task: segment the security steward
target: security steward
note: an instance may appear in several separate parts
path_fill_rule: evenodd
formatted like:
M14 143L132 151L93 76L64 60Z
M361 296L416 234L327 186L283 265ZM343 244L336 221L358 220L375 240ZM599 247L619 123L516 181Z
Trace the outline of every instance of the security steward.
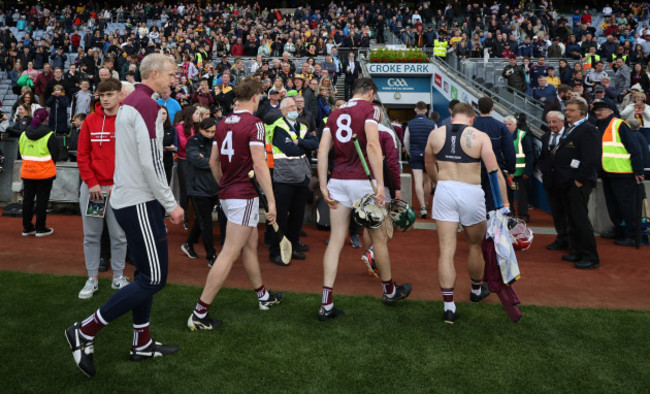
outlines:
M596 124L600 133L602 144L601 174L608 213L614 225L614 229L608 233L604 234L603 237L616 239L615 244L622 246L635 246L635 237L638 219L635 215L641 202L637 197L637 184L641 184L644 180L644 168L642 147L638 145L628 125L622 120L614 116L615 107L610 103L603 100L598 100L593 103L594 112L597 120Z
M306 257L303 253L310 249L299 240L300 229L304 218L304 213L308 195L308 187L311 176L311 168L308 155L318 148L318 141L305 125L297 121L299 115L294 98L284 98L280 104L281 117L276 120L267 130L266 140L272 145L273 159L274 163L273 180L274 193L276 197L277 219L278 224L293 246L292 259L303 261ZM275 236L270 246L270 260L276 264L284 266L280 255L279 240Z
M446 36L444 32L442 30L440 33L440 38L435 39L434 42L434 55L439 58L445 59L447 55L448 47L448 41L446 40Z
M534 162L534 150L532 138L529 133L517 127L517 120L513 116L509 116L504 119L504 123L511 133L514 145L516 162L515 166L514 179L518 196L517 199L517 215L524 221L529 222L530 218L528 214L528 205L527 186L528 180L532 174ZM511 203L511 208L514 200L514 192L512 188L508 188L508 197Z
M600 158L600 144L598 130L593 124L587 121L588 105L584 99L573 99L566 102L566 123L565 130L551 153L553 156L552 171L550 175L554 177L554 181L560 197L561 204L565 207L568 221L570 248L572 254L561 257L566 261L574 262L575 269L592 269L600 266L593 229L588 216L588 205L589 197L596 184L597 178L598 162Z

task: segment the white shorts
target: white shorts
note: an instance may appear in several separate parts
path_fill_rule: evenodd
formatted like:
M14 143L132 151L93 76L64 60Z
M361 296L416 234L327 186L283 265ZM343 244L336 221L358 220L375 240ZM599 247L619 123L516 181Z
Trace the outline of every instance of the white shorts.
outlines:
M337 201L348 208L352 208L355 201L361 198L367 194L373 194L373 191L368 180L333 179L333 178L328 181L328 190L331 198ZM390 202L390 196L388 188L385 188L385 199L386 203Z
M480 185L475 185L457 181L446 180L437 182L432 209L432 218L436 220L450 222L456 222L460 223L464 226L469 226L474 225L486 220L486 213L484 192Z
M223 210L226 216L227 220L242 226L257 227L259 220L259 198L257 197L251 199L221 199L220 202Z

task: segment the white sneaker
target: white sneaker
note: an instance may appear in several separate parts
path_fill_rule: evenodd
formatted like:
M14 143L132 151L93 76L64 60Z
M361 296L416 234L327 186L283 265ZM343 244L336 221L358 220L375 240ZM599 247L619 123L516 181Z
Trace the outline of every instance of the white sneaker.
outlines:
M111 288L116 290L121 289L127 285L129 284L128 278L124 276L119 276L121 277L115 278L113 279L112 283Z
M88 279L81 291L79 292L78 297L78 298L83 299L87 299L91 298L94 294L94 293L98 291L98 282L97 280L92 278L88 278Z

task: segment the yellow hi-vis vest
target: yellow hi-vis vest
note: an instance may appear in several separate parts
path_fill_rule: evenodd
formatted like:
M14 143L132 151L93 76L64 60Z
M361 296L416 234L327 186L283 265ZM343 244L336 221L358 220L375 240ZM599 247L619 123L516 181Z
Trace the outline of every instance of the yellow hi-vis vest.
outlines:
M265 128L267 141L270 145L271 143L273 156L274 161L280 159L300 159L305 157L305 155L293 157L289 157L285 155L282 151L273 144L273 140L275 128L279 127L286 131L294 141L298 136L289 126L285 121L283 117L279 117L274 123L270 125ZM308 131L306 126L300 122L296 122L296 125L300 127L299 132L300 134L300 138L304 138Z
M447 41L441 40L436 39L434 42L434 55L440 57L446 57L447 53L447 49L448 43Z
M603 135L602 140L602 167L605 172L614 173L633 173L633 171L629 153L621 142L618 130L623 121L618 118L613 118L610 122Z
M522 176L524 173L526 165L526 157L522 145L522 140L527 132L517 129L516 133L516 137L517 138L513 139L515 149L516 157L516 169L514 175L516 177Z
M24 131L19 139L19 148L22 159L21 178L33 180L49 179L56 176L56 167L47 145L50 137L54 132L50 132L36 141L30 140Z

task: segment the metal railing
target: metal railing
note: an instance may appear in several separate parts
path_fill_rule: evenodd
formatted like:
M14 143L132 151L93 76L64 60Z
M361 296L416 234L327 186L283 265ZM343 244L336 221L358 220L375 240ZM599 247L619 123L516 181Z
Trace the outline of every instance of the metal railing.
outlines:
M540 102L532 98L522 94L514 93L510 90L503 87L489 86L480 83L476 80L469 78L455 67L454 68L453 57L447 56L446 62L433 56L431 62L442 68L454 79L456 83L473 92L478 96L488 96L493 99L496 107L501 107L502 111L497 111L508 114L525 113L528 120L528 124L532 131L537 137L541 137L544 132L541 127L546 123L542 121L543 107ZM452 65L447 63L452 60Z

